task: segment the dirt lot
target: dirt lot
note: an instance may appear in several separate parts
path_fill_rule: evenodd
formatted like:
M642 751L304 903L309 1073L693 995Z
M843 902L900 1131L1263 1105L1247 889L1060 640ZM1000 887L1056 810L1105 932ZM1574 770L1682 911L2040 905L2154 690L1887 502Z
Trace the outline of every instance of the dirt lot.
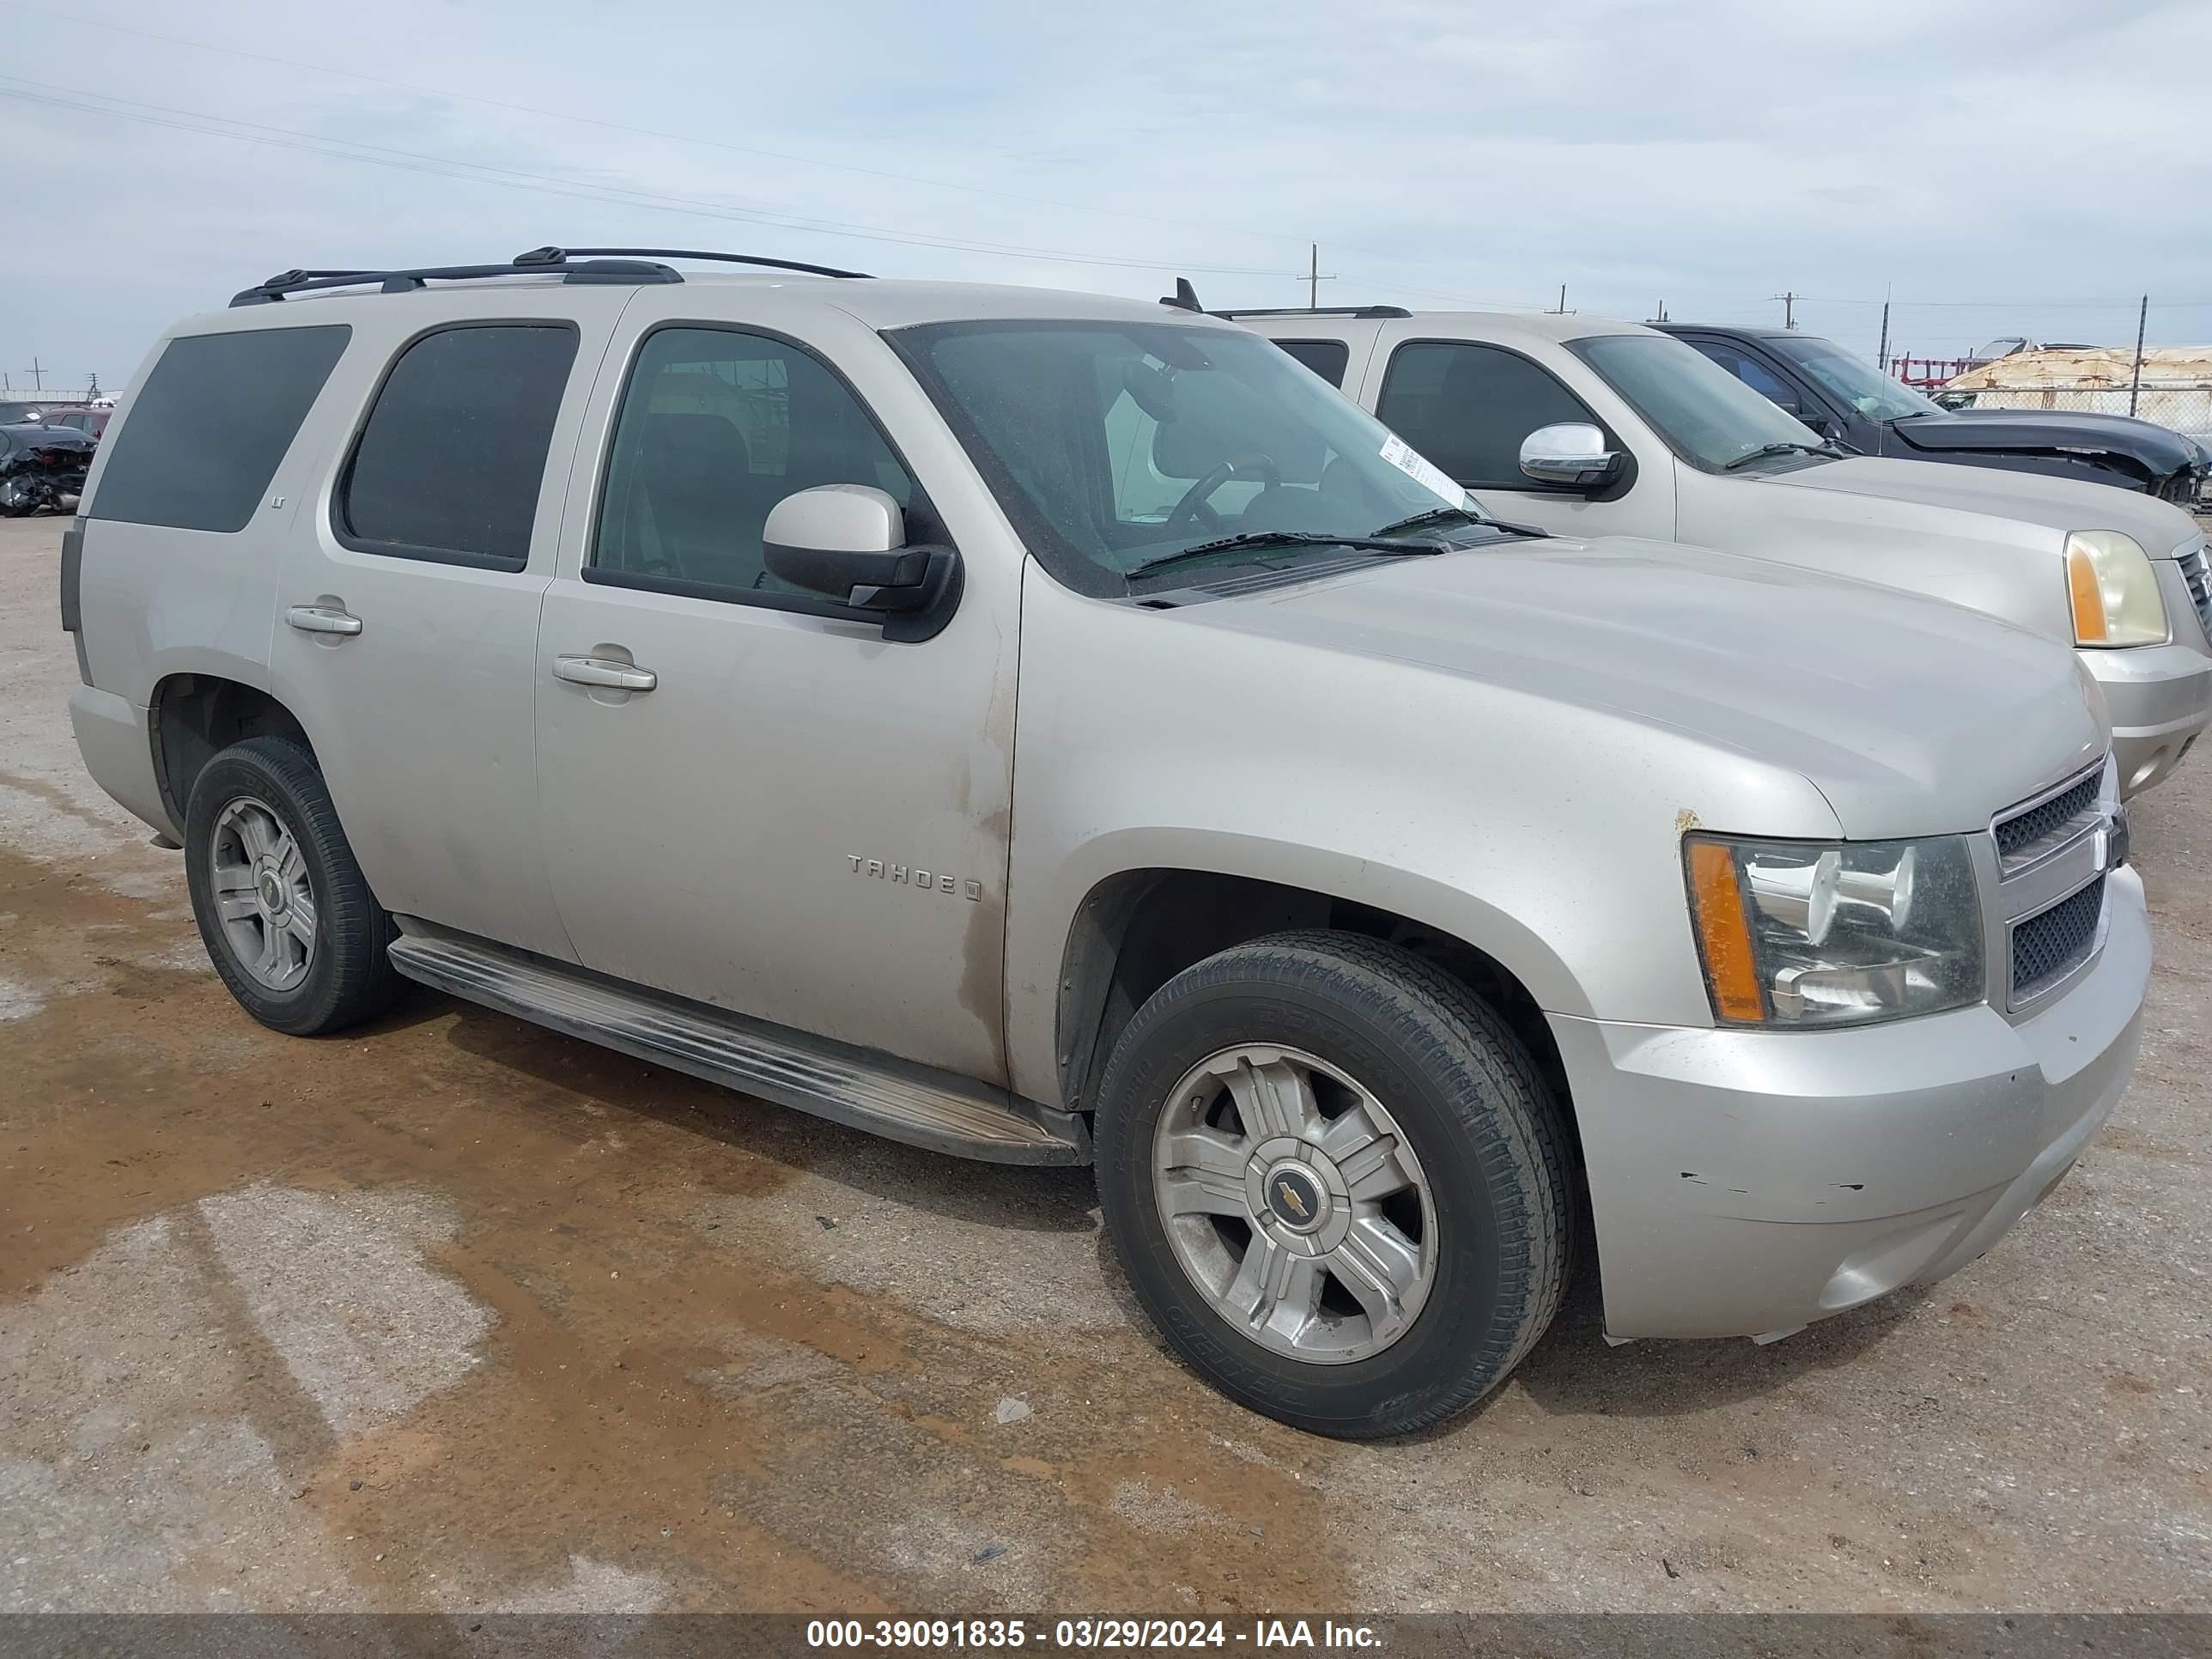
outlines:
M1357 1448L1309 1438L1231 1407L1178 1368L1144 1329L1102 1246L1088 1175L976 1166L895 1148L426 994L377 1028L318 1042L282 1038L247 1021L204 966L178 864L81 774L63 706L76 671L54 614L59 520L0 524L0 1609L793 1609L902 1613L1091 1607L1155 1610L2212 1608L2212 760L2138 805L2135 849L2152 893L2161 958L2135 1087L2074 1176L1996 1252L1947 1284L1826 1322L1781 1344L1603 1345L1589 1286L1514 1382L1477 1413L1422 1442Z

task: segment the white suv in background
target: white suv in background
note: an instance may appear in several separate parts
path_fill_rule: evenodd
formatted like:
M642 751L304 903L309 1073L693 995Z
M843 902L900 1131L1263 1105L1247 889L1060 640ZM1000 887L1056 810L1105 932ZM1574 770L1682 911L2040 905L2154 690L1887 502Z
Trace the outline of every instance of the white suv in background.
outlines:
M2170 775L2212 717L2212 580L2204 533L2180 507L2109 486L1976 468L1858 456L1832 446L1682 341L1638 325L1575 315L1425 312L1370 307L1334 310L1222 312L1259 331L1356 399L1495 510L1564 536L1626 535L1715 547L1898 586L1973 607L2074 646L2108 702L2124 794L2136 793Z

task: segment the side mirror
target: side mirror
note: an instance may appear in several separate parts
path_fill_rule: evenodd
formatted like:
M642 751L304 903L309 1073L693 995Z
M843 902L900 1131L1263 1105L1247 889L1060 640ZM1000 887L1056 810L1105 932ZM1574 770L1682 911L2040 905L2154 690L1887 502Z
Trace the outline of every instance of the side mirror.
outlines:
M1830 416L1818 412L1791 410L1797 419L1824 441L1833 441L1838 435L1836 423Z
M1518 457L1522 472L1540 483L1595 490L1619 477L1627 459L1623 452L1607 449L1603 432L1596 426L1583 422L1562 422L1538 428L1523 439Z
M855 608L897 615L930 611L948 592L957 574L957 556L948 549L906 546L903 513L893 497L878 488L854 484L827 484L800 490L780 501L769 513L763 531L763 553L767 569L787 582Z

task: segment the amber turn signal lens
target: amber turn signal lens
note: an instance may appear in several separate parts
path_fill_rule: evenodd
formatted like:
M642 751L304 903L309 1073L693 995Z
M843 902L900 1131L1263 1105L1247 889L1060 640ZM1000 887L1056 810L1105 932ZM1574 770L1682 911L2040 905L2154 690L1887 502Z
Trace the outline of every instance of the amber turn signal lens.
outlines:
M2069 586L2076 641L2080 644L2102 643L2108 638L2108 626L2104 599L2096 569L2089 555L2079 545L2069 547L2067 556Z
M1686 847L1693 910L1705 969L1716 1010L1725 1020L1763 1024L1766 1014L1732 850L1717 842L1692 840Z

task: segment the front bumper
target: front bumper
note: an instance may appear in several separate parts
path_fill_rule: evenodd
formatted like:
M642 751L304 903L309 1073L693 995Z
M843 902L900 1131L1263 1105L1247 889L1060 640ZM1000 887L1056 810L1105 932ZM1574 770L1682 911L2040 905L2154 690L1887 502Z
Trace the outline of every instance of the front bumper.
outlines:
M1648 1026L1549 1015L1572 1091L1594 1214L1607 1334L1614 1338L1771 1335L1862 1304L1907 1283L1939 1279L1983 1254L2063 1176L2125 1089L2136 1050L2151 947L2140 878L2124 867L2107 878L2107 939L2094 966L2054 1003L2015 1026L1988 1006L1855 1030L1787 1032Z
M2076 653L2103 690L2113 730L2113 745L2124 798L2141 792L2168 777L2212 717L2212 659L2186 641L2165 645L2114 649L2081 649ZM2193 611L2186 620L2194 626Z

